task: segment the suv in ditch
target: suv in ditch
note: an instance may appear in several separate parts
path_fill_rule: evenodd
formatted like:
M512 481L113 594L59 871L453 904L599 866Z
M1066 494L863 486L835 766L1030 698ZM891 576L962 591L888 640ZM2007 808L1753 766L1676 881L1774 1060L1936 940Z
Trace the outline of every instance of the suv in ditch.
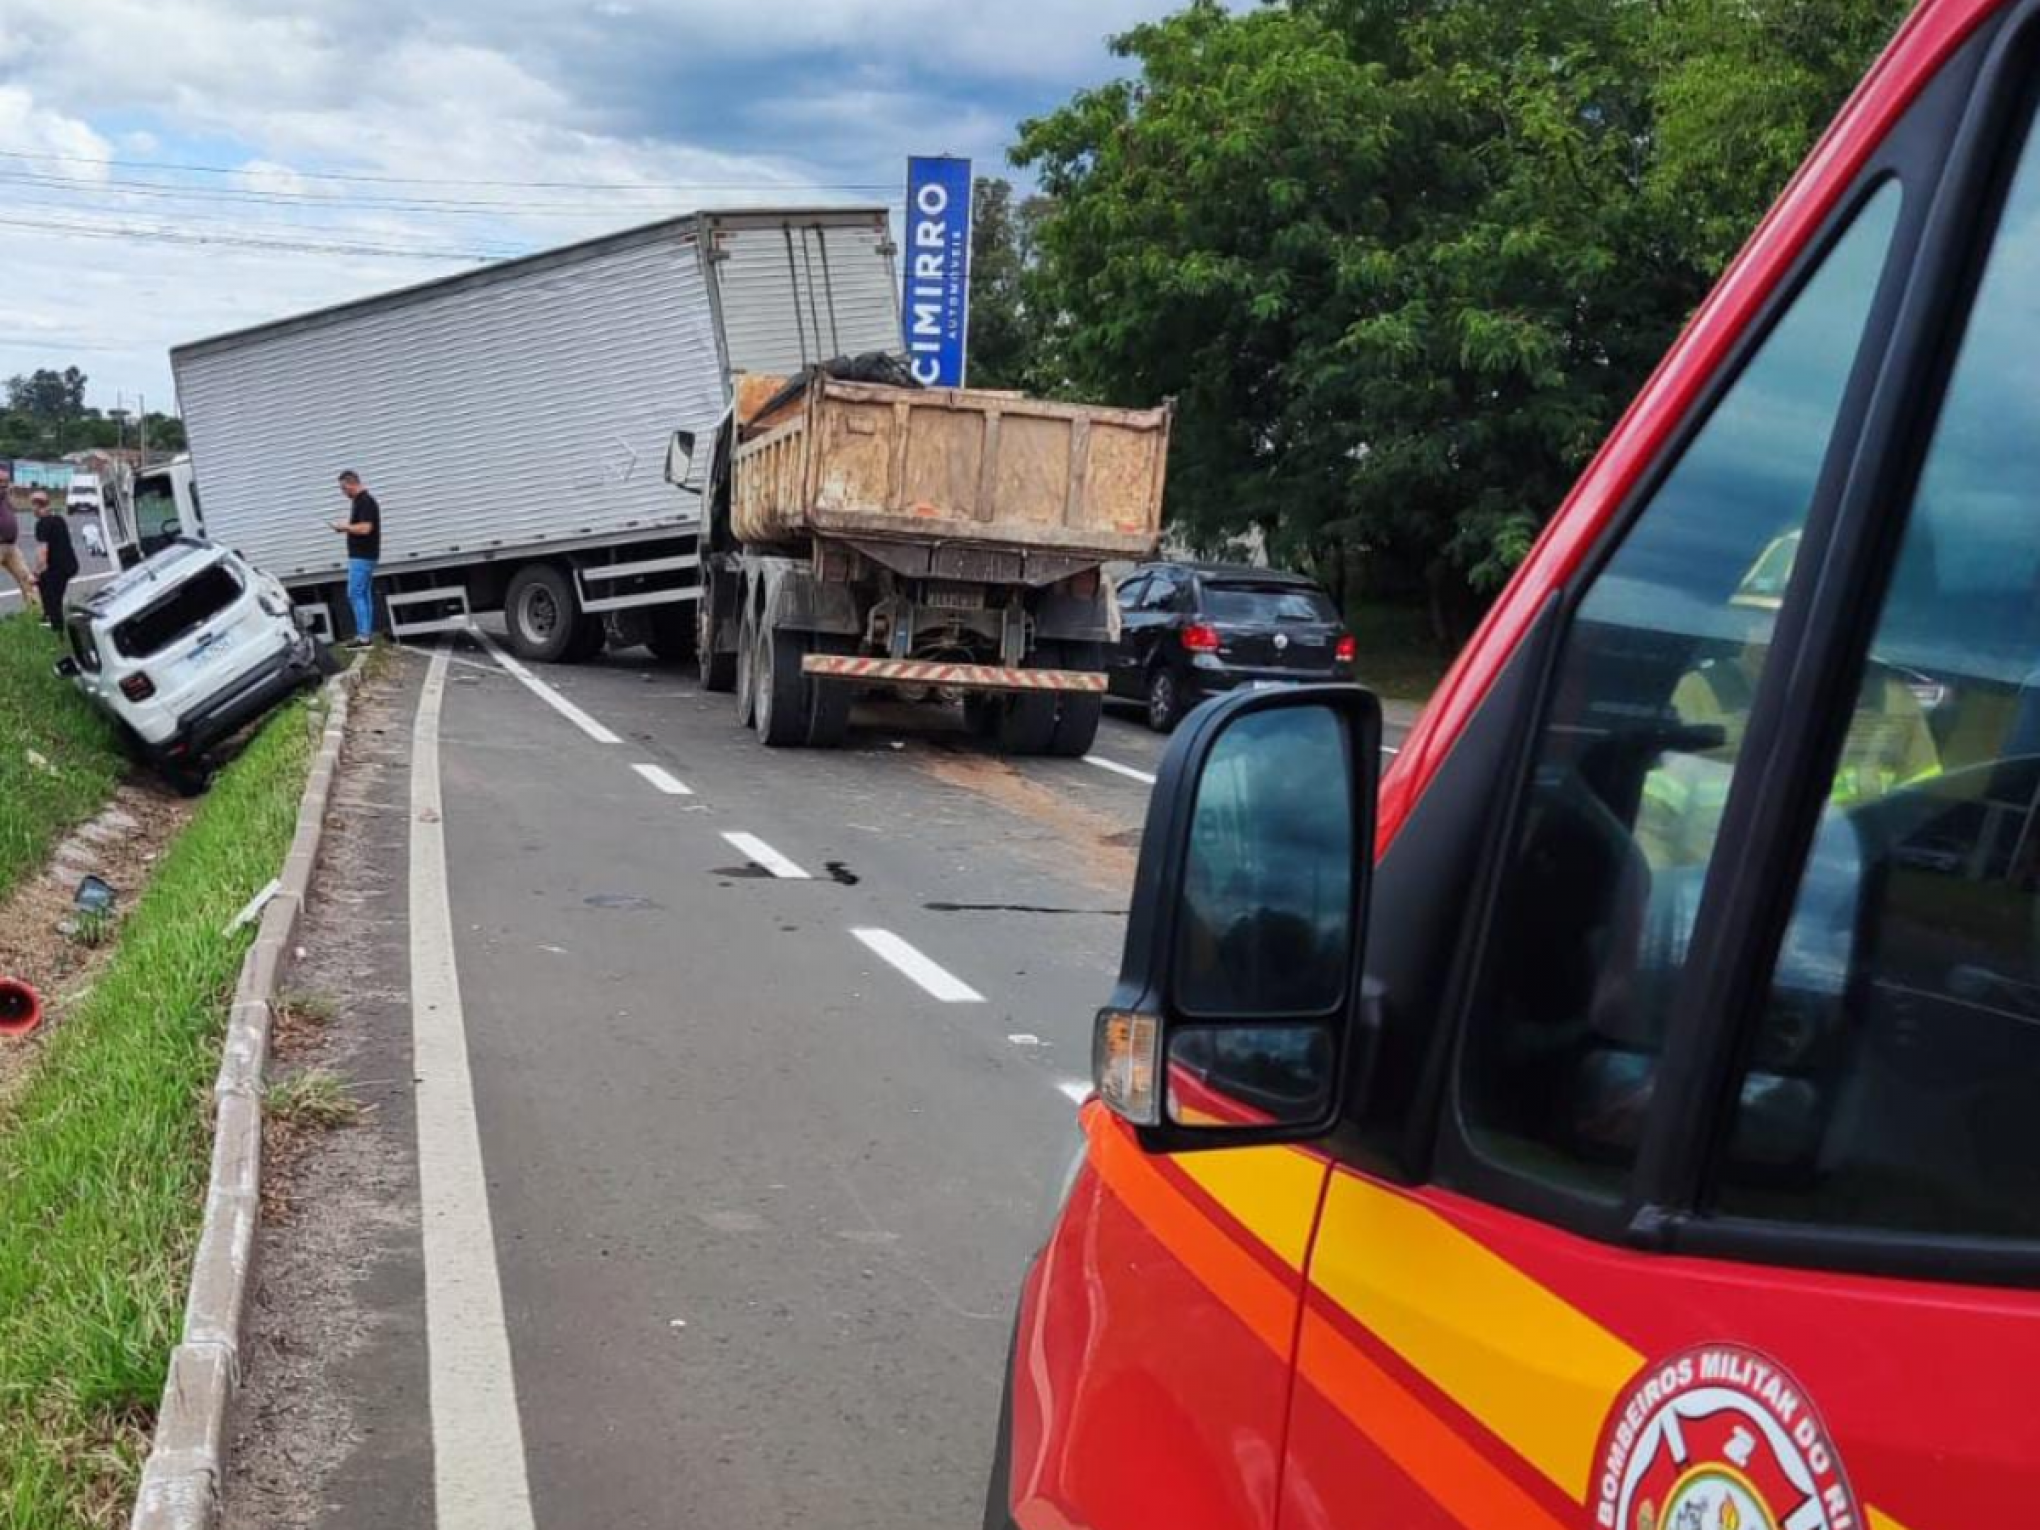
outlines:
M225 548L182 537L111 582L66 604L65 627L71 652L56 667L112 717L132 755L156 768L182 790L196 790L205 783L207 751L293 693L318 682L323 668L317 642L296 623L291 601L281 584Z

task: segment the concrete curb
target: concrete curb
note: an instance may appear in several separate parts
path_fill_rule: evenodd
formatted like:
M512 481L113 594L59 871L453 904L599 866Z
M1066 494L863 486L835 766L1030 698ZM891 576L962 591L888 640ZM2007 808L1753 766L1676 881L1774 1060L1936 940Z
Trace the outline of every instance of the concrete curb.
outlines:
M203 1227L194 1259L182 1341L173 1351L150 1454L143 1469L130 1530L210 1530L218 1523L227 1411L240 1377L240 1340L259 1213L263 1077L277 977L296 927L318 850L357 671L350 668L328 686L331 705L300 803L296 833L282 871L280 888L267 904L238 978L215 1089L215 1137Z

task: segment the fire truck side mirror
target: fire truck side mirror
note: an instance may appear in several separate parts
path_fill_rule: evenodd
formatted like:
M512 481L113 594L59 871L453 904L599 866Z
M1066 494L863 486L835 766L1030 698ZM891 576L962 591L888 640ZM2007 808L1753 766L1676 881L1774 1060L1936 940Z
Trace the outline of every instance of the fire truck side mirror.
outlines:
M1096 1023L1094 1077L1103 1103L1141 1129L1143 1144L1156 1151L1310 1139L1337 1120L1362 998L1362 961L1380 753L1380 715L1374 696L1354 686L1328 685L1240 692L1197 710L1177 732L1151 798L1119 984Z

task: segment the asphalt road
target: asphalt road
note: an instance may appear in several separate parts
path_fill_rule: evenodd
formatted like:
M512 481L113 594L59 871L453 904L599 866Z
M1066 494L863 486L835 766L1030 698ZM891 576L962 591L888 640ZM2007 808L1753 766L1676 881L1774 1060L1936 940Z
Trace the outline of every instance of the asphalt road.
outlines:
M977 1524L1014 1297L1075 1146L1074 1107L1086 1088L1091 1019L1115 972L1148 785L1166 743L1132 720L1109 718L1092 760L1006 762L983 753L933 708L866 707L845 751L766 751L734 723L731 702L635 655L534 675L583 717L570 718L472 642L447 659L437 740L442 822L412 825L410 919L421 918L416 835L441 833L472 1106L515 1399L510 1446L456 1435L465 1379L434 1372L432 1404L401 1348L348 1374L357 1445L319 1524L416 1523L425 1452L389 1453L387 1441L431 1439L440 1475L440 1530L452 1530L447 1473L468 1462L490 1492L513 1476L519 1435L531 1524L544 1527L964 1526ZM419 1318L428 1280L401 1269L375 1277L370 1322L447 1352L495 1323L484 1304L448 1301ZM426 1148L424 1227L464 1214ZM418 1110L444 1073L420 1060ZM412 655L405 681L415 691L426 661ZM487 1414L485 1377L466 1412Z

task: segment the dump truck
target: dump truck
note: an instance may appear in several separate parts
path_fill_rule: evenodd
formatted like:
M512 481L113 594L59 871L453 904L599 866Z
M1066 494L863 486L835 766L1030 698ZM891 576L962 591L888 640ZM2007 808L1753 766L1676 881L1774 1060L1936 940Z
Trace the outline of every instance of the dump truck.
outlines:
M346 509L335 478L355 469L383 506L383 542L374 590L388 630L400 639L466 627L477 612L502 611L512 649L525 659L572 663L610 646L646 643L663 656L687 658L695 636L701 499L662 480L661 467L673 431L710 432L729 407L730 381L741 372L792 372L835 355L900 347L900 294L887 211L868 207L694 213L175 348L171 357L192 454L176 499L164 488L161 533L209 536L282 580L310 626L332 639L350 631L343 540L330 526Z
M996 391L922 388L877 356L785 377L741 376L705 472L710 504L696 650L705 689L734 693L739 718L768 746L832 747L844 738L855 694L873 687L959 700L971 728L1009 753L1078 756L1090 750L1104 708L1106 646L1116 638L1117 613L1103 564L1150 557L1158 543L1171 409L1135 410L1051 402ZM693 471L693 441L673 441L668 477Z

